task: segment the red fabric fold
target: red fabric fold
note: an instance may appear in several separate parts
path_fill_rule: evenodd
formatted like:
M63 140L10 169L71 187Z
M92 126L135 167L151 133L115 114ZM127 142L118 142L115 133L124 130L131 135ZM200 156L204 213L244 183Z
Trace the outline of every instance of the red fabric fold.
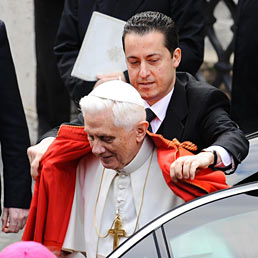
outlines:
M55 141L50 146L48 150L42 158L39 169L39 175L35 183L34 191L28 219L22 239L25 240L33 240L41 243L47 246L50 250L57 251L61 249L67 229L74 195L75 183L76 167L81 157L91 153L91 149L88 141L87 136L82 127L62 126Z
M171 141L167 140L163 136L147 132L152 139L157 149L158 161L164 177L167 184L172 189L175 194L179 196L186 201L188 201L201 196L208 193L214 192L218 190L224 189L229 187L226 183L226 179L225 175L223 171L215 170L215 171L209 168L200 170L195 176L194 180L187 179L176 182L172 181L170 174L170 165L179 157L189 155L195 155L186 149L187 148L194 150L198 149L195 145L190 142L186 142L180 143L175 139Z

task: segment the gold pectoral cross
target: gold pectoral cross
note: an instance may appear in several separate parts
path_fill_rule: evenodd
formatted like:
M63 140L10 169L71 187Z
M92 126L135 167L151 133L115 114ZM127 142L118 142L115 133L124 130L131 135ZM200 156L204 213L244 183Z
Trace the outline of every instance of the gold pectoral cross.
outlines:
M122 221L119 214L118 214L115 219L114 224L114 229L109 229L108 234L112 235L113 237L113 250L117 248L119 244L120 237L124 237L126 236L126 232L123 228L122 230Z

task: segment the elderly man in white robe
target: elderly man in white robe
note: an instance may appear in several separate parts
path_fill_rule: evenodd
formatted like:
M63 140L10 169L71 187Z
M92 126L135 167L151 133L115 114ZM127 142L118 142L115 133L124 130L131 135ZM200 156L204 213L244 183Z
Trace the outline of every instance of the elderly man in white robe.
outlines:
M81 253L86 253L88 258L99 257L106 257L114 248L136 232L140 228L161 214L184 202L184 200L174 194L165 182L157 160L157 154L151 139L146 136L148 124L144 107L140 94L130 85L121 81L110 81L97 87L87 96L81 99L80 104L84 119L84 127L87 132L93 155L82 158L77 168L75 192L71 215L64 243L63 250L73 251L72 257L83 257ZM121 235L114 231L118 225Z
M214 171L207 166L214 162L212 155L204 155L202 163L194 179L183 179L175 182L171 178L170 164L176 159L186 155L192 155L187 149L194 149L195 145L189 142L180 143L175 139L171 141L150 132L146 134L149 124L146 120L146 115L142 99L136 89L128 84L118 80L103 83L82 99L80 103L84 119L84 127L80 126L63 125L60 129L57 137L48 149L41 162L39 173L36 183L29 215L23 236L23 240L40 242L59 254L61 250L68 257L82 257L86 254L88 258L106 257L112 250L146 224L161 214L182 203L211 192L228 187L225 181L225 174L221 171Z

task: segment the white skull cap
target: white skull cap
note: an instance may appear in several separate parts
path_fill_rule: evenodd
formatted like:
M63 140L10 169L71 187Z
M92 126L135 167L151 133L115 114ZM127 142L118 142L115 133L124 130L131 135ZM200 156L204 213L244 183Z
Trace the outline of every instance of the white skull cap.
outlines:
M111 100L124 102L136 104L144 107L143 101L140 95L136 89L131 85L122 81L123 80L113 80L102 83L98 86L92 90L89 94L89 96L94 96L106 99L110 99Z

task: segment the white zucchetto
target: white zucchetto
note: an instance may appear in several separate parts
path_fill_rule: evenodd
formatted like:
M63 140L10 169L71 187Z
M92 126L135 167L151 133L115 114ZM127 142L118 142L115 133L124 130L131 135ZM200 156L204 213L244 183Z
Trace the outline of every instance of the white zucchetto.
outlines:
M94 96L106 99L108 99L116 101L126 102L136 104L144 107L143 101L140 95L136 89L131 85L122 81L123 80L112 80L103 83L98 86L91 91L88 96Z

